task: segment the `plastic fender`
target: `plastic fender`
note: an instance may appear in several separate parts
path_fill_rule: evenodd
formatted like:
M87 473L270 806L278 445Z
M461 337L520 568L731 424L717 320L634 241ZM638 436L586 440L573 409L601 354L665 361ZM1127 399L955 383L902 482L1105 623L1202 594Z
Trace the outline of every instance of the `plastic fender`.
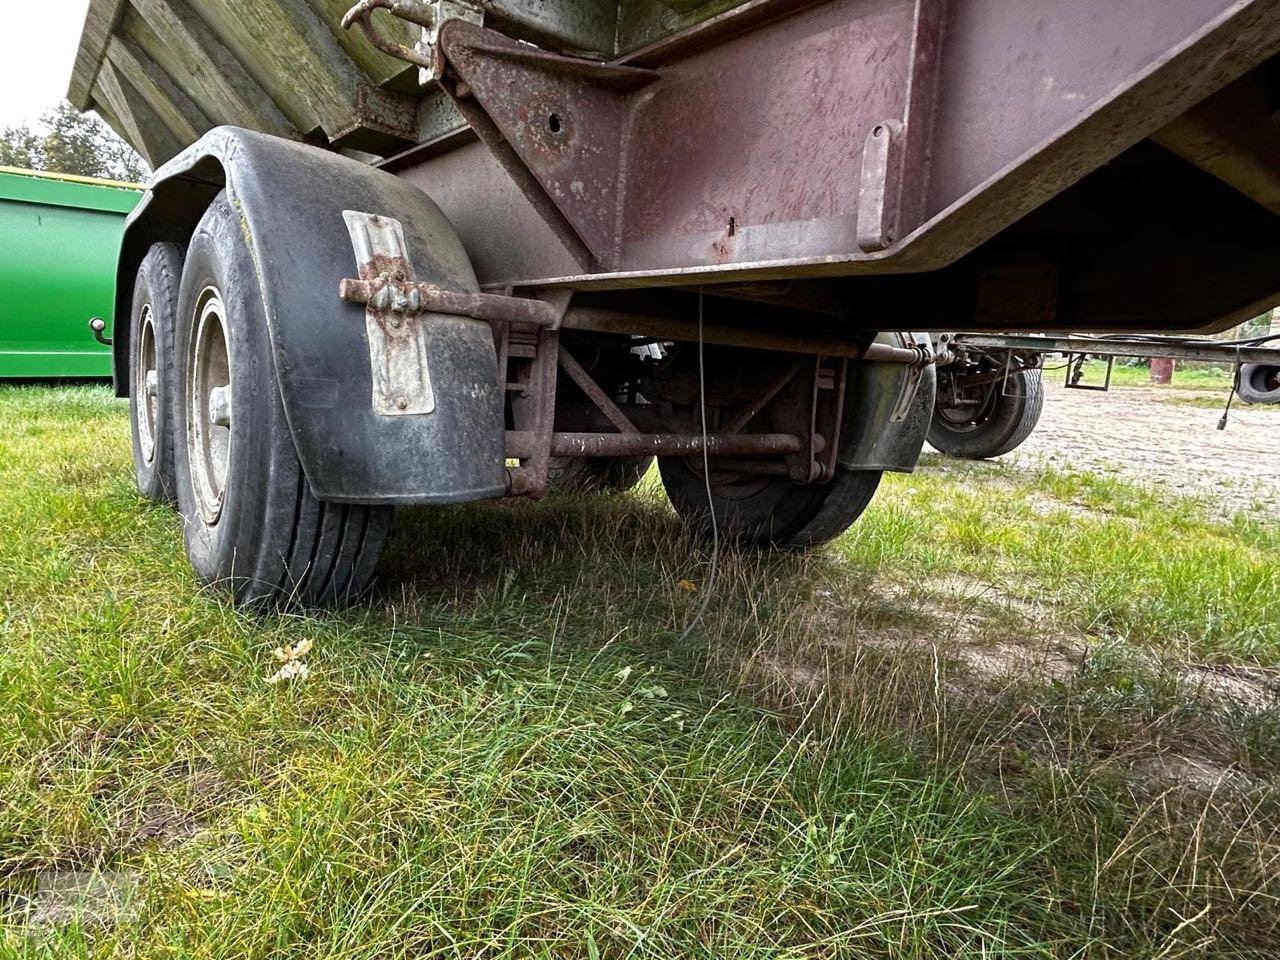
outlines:
M475 320L441 315L423 317L436 408L433 413L385 416L373 412L372 376L363 305L344 302L337 297L340 279L357 276L357 263L342 211L355 209L401 221L415 278L467 293L479 289L472 266L451 224L429 197L403 179L331 152L239 128L219 127L157 170L146 196L128 220L117 272L114 377L118 396L128 391L128 321L135 271L153 242L187 242L211 200L224 188L239 216L258 274L287 421L307 480L317 499L348 503L403 504L455 502L501 496L506 488L503 401L491 328Z

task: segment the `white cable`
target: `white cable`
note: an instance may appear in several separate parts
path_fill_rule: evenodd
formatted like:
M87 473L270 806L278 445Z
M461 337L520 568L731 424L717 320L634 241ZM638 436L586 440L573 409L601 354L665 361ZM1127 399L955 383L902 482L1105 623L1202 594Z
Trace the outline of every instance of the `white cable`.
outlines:
M718 573L720 542L718 526L710 480L706 404L703 328L703 290L698 288L698 341L699 397L701 420L704 479L712 529L712 549L709 574L699 606L694 615L680 636L678 642L684 642L701 621L712 599Z

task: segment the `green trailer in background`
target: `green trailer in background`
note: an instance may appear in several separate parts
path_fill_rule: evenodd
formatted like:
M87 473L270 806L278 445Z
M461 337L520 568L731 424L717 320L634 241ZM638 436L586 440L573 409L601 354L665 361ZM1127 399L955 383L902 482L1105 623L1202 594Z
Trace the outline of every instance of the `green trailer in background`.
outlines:
M90 317L103 317L111 324L116 266L125 217L141 198L141 187L123 183L0 167L0 378L108 377L112 373L110 348L95 342L86 325Z

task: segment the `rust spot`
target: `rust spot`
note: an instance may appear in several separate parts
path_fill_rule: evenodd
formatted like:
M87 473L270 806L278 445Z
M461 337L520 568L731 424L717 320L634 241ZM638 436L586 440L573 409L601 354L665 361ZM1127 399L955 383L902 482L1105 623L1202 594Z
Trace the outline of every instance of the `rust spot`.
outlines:
M518 113L520 124L516 132L517 139L536 152L538 156L548 161L558 160L571 151L575 136L575 127L571 116L557 99L539 96L520 106Z
M736 239L737 226L735 217L730 217L726 231L722 236L713 241L711 250L712 262L722 264L733 260L736 248Z
M402 281L408 277L409 266L404 258L391 256L383 254L375 254L372 260L359 264L359 277L363 280L373 280L385 275L387 278Z

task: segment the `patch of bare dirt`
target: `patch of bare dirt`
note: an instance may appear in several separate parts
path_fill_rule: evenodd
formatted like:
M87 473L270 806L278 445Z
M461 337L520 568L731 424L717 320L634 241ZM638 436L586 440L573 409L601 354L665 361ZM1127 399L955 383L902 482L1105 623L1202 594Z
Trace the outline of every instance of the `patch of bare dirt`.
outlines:
M64 871L46 871L38 875L35 892L25 897L13 898L6 920L18 927L45 928L76 922L85 927L104 927L136 916L141 902L138 873L126 870L68 870Z
M1071 390L1046 380L1044 413L1037 429L1021 448L1003 458L1013 462L1035 463L1046 460L1057 465L1119 475L1145 485L1202 496L1229 512L1242 511L1261 516L1280 517L1280 415L1271 410L1235 404L1226 431L1217 430L1222 411L1167 403L1171 391L1152 388L1116 388L1106 394Z
M929 718L940 700L963 712L1012 697L1034 716L1042 707L1091 697L1095 682L1090 669L1094 652L1086 636L1056 626L1052 611L1012 589L981 579L957 575L917 584L879 579L854 596L821 589L805 614L800 637L763 649L741 666L747 679L772 687L783 706L791 710L827 700L879 718L893 717L895 730L928 732ZM1172 738L1157 724L1150 729L1120 722L1121 735L1112 741L1106 727L1083 729L1077 748L1096 751L1093 762L1122 769L1141 789L1180 789L1202 793L1224 788L1237 794L1258 788L1262 782L1238 767L1238 743L1223 730L1192 728ZM1188 701L1204 696L1254 714L1280 702L1280 671L1212 665L1179 665L1140 650L1128 651L1136 691L1172 670ZM1017 748L1051 760L1062 746L1052 738L1039 740L1036 722L1021 727ZM1052 682L1057 692L1037 694L1037 687Z
M1206 690L1221 699L1230 701L1250 708L1261 709L1275 703L1280 696L1280 671L1254 667L1214 665L1210 666L1190 666L1183 672L1182 680L1193 688Z
M1257 786L1257 782L1224 760L1205 757L1192 757L1175 754L1162 754L1136 762L1131 768L1131 773L1158 783L1170 784L1207 792L1215 791L1221 788L1248 789Z

